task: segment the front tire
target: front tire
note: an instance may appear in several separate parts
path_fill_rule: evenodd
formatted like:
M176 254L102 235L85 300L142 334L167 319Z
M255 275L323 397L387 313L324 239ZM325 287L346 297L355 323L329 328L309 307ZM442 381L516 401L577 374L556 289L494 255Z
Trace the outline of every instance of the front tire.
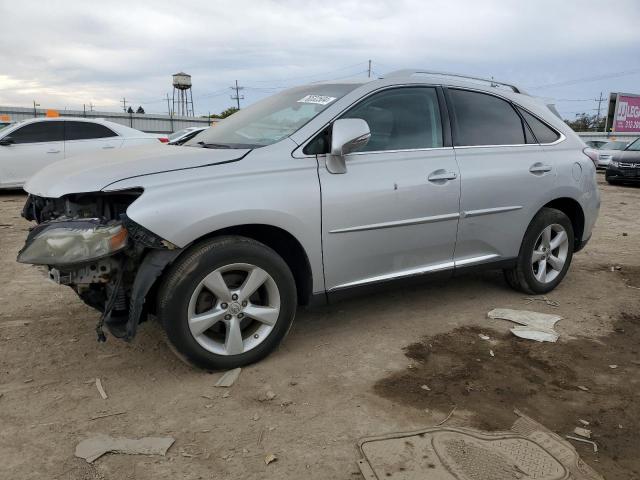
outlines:
M557 209L549 208L544 208L539 211L531 222L525 234L515 268L504 270L505 280L513 288L528 294L543 294L551 291L560 283L566 274L570 265L574 249L574 233L572 224L567 215Z
M158 316L172 346L183 360L202 368L214 370L235 368L259 361L274 350L287 334L296 312L297 300L295 281L286 263L276 252L262 243L241 236L224 236L197 244L179 258L169 271L159 290L158 299Z

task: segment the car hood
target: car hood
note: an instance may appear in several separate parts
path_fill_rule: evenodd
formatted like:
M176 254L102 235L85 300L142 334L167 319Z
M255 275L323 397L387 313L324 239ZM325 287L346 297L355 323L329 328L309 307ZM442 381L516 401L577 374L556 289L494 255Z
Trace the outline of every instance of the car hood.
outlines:
M213 149L177 146L170 146L159 144L132 147L109 151L101 151L78 156L52 163L38 172L28 180L24 187L25 191L31 194L44 197L57 198L67 194L100 191L112 183L129 178L176 170L194 168L230 162L243 158L251 150L245 149Z
M617 151L613 157L614 160L624 162L640 162L640 151Z

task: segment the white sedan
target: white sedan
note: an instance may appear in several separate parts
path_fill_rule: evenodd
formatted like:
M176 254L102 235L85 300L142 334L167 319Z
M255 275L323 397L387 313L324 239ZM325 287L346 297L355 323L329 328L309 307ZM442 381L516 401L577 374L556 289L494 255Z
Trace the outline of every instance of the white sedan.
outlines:
M0 129L0 188L19 188L36 172L50 163L83 153L166 141L166 138L161 138L112 122L99 119L73 118L68 117L67 118L35 118L8 125Z

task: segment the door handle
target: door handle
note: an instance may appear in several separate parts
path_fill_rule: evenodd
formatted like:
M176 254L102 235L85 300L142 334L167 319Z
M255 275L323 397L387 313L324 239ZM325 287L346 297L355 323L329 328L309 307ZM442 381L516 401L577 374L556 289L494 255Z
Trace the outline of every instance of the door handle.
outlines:
M103 146L102 149L113 149L116 147L114 146L111 145L107 146Z
M529 169L530 172L536 174L541 174L552 171L552 166L550 165L543 164L538 162L538 163L533 164Z
M49 150L45 153L51 154L55 154L60 153L60 150L55 150L51 149L53 150Z
M457 173L448 171L441 170L437 170L433 172L428 176L428 182L438 182L443 183L449 180L455 180L457 177Z

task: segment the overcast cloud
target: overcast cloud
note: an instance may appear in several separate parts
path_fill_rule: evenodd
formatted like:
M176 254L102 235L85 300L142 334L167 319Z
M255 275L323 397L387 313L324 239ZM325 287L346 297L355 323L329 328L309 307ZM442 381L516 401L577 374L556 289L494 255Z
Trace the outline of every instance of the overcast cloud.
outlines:
M376 76L398 68L417 67L487 76L516 83L535 94L556 99L562 113L569 119L578 111L593 112L599 92L620 91L640 93L640 1L618 0L614 8L601 1L397 1L356 0L328 1L86 1L0 1L0 105L30 106L35 99L42 107L80 109L91 102L97 110L117 110L123 97L150 112L166 112L165 93L171 93L171 74L182 70L192 75L196 113L218 112L233 104L229 87L236 79L244 86L245 105L287 86L354 75L366 76L367 60L372 59ZM533 87L630 71L634 74L563 86L539 88Z

